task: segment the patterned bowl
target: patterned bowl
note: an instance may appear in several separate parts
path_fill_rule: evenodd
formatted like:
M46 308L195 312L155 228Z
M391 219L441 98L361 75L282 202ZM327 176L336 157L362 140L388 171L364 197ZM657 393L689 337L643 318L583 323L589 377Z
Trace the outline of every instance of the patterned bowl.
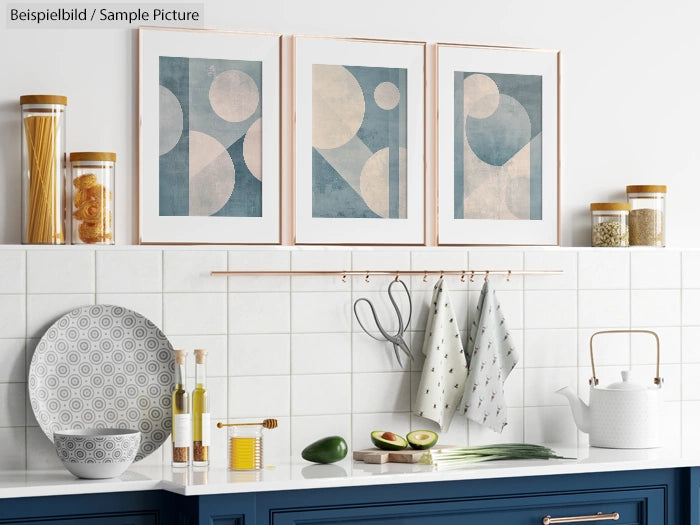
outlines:
M54 443L58 457L69 471L79 478L96 479L111 478L121 475L132 463L139 449L141 434L138 430L109 428L90 428L77 430L66 430L54 432Z

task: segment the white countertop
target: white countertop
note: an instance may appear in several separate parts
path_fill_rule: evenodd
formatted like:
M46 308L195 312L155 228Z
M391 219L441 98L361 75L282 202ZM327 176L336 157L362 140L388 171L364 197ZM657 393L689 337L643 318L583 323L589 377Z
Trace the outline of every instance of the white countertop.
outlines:
M119 478L103 480L80 480L65 470L29 471L0 471L0 498L7 498L152 490L164 490L183 495L200 495L374 485L549 475L700 466L700 450L683 453L677 450L664 449L632 450L586 448L566 449L553 447L558 454L577 459L565 460L513 460L486 462L455 470L439 471L429 465L392 463L380 464L367 464L346 459L337 463L326 465L313 464L301 461L269 466L260 471L229 471L222 467L212 466L208 469L195 468L174 470L170 466L158 467L139 467L137 463Z

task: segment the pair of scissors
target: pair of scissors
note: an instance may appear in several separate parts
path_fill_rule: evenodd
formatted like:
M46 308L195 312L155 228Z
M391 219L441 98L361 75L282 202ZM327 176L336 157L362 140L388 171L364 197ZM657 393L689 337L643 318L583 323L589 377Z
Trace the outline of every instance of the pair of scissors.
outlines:
M402 369L403 367L400 351L406 354L410 360L413 360L412 352L403 337L405 331L409 325L412 313L412 305L410 293L406 285L402 280L393 279L388 287L388 293L389 299L396 313L398 320L398 329L396 333L392 335L387 332L380 322L373 304L366 298L358 298L353 305L353 310L356 318L360 326L365 333L377 341L387 341L392 343L397 361ZM376 337L367 330L361 321L357 311L357 307L360 302L364 302L368 304L377 327L383 338ZM408 317L405 324L399 307L393 295L392 290L393 285L398 282L402 285L406 293L408 299L409 309Z

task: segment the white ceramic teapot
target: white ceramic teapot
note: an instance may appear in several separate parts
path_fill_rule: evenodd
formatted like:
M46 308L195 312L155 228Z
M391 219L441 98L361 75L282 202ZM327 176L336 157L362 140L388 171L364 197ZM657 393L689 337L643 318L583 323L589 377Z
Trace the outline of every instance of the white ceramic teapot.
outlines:
M591 363L593 376L590 380L590 397L588 406L567 386L555 392L564 396L569 400L576 424L580 430L589 434L589 444L596 447L615 448L652 448L660 446L661 387L664 380L659 376L660 348L658 335L654 331L644 330L609 330L594 333L591 337L590 344ZM647 333L655 336L657 348L656 376L653 381L653 385L647 386L630 381L630 370L622 371L622 381L614 383L606 387L599 387L595 372L593 353L593 338L597 335L606 333Z

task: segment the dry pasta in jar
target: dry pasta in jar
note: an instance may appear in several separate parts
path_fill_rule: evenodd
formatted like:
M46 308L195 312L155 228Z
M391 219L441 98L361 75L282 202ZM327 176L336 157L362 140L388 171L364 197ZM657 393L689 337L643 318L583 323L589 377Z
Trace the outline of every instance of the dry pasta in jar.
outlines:
M116 154L111 152L72 152L70 157L72 176L72 244L114 244L114 177Z

